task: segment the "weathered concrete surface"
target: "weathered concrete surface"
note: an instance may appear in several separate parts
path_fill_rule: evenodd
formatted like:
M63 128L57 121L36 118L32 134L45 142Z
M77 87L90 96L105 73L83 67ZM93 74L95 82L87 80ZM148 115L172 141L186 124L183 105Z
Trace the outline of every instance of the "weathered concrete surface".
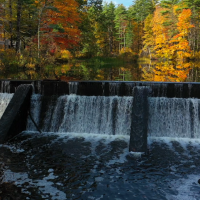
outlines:
M70 87L75 89L77 95L96 96L111 96L115 95L122 96L130 96L134 95L134 88L138 86L148 86L152 88L152 97L185 98L200 98L200 83L194 82L174 83L176 82L153 82L131 81L128 82L124 81L74 81L66 82L54 80L0 80L0 92L5 93L5 92L10 93L15 93L17 87L21 84L30 84L34 85L35 93L41 94L46 96L57 95L57 96L69 94L71 93Z
M20 133L26 129L26 125L28 113L30 105L30 99L32 91L32 85L26 84L28 85L20 85L17 89L14 95L0 120L0 143L4 143L5 142L16 135Z
M0 92L3 93L15 93L19 85L24 84L31 84L35 81L27 80L12 80L6 79L4 80L0 80Z
M139 87L135 87L134 92L133 108L132 106L133 111L130 137L129 150L129 151L136 152L142 152L146 153L147 151L147 139L148 119L148 97L150 96L151 92L151 88L146 86L141 86Z
M69 94L69 84L67 82L57 81L34 81L34 84L35 92L46 96L50 96L55 95L59 96L62 95Z

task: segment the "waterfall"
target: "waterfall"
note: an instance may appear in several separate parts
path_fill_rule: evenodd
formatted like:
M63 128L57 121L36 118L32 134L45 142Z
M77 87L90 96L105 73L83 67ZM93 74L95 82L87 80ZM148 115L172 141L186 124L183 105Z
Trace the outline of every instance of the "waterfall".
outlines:
M0 92L3 93L10 93L10 81L1 81L1 88Z
M69 85L70 95L65 95L57 97L55 96L50 96L52 97L33 94L31 101L31 114L41 130L45 132L64 132L89 133L115 135L130 135L132 126L136 127L137 125L133 125L133 102L134 97L133 88L137 87L140 88L140 86L135 86L130 83L125 83L126 91L130 93L132 96L121 97L117 96L82 96L76 95L78 88L78 82L70 82ZM148 136L157 137L169 137L192 138L200 138L200 99L188 98L177 98L155 97L148 97L148 113L146 114L148 117L148 130L147 132ZM163 90L162 92L159 84L151 86L156 90L156 95L165 95L167 90L167 84L162 85ZM114 95L118 95L120 87L118 83L109 84L109 92ZM35 131L36 129L33 123L28 118L27 130L31 131ZM174 88L176 89L179 96L181 96L183 92L183 88L182 84L177 84ZM105 83L101 85L104 87ZM139 109L140 112L143 109Z
M126 89L129 96L133 96L134 94L134 89L135 85L132 83L125 83L125 85L127 89Z
M109 86L109 93L111 96L118 95L119 95L120 83L111 83L110 81Z
M163 84L154 83L152 84L151 85L151 86L153 89L154 96L155 95L158 97L165 97L167 94L167 84L161 83Z
M114 135L130 135L131 124L132 116L132 111L133 97L121 97L113 96L115 97L95 96L87 96L69 95L65 95L59 97L56 102L50 101L46 109L43 119L40 116L39 112L41 104L41 98L37 96L32 97L31 110L35 119L39 118L44 122L40 122L41 128L43 131L50 132L68 132L85 133L89 133ZM29 130L33 130L33 124L32 126L29 121L27 128Z
M191 98L187 99L179 98L166 98L162 97L158 98L153 98L149 98L149 113L148 130L149 136L164 137L172 137L195 138L200 138L200 100Z
M31 96L31 100L30 111L31 115L36 123L37 124L39 125L40 118L41 106L41 102L42 96L38 94L34 94ZM35 130L37 130L35 126L30 118L30 116L28 116L27 125L27 130L37 131Z
M176 97L182 97L183 95L183 84L182 83L179 83L175 84L175 91ZM190 93L190 89L188 92Z
M0 93L0 120L3 114L6 109L6 108L13 96L13 94L4 93Z
M69 82L69 94L77 94L78 90L78 87L79 83L77 82Z

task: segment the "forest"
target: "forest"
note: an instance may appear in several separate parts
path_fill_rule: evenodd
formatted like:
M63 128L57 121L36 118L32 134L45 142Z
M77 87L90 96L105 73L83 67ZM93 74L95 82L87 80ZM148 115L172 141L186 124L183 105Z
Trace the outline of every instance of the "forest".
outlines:
M26 78L30 79L47 78L61 78L73 80L87 79L100 80L135 80L158 81L193 81L194 71L193 65L198 66L198 64L192 64L200 59L200 36L199 32L200 24L200 0L136 0L127 8L123 4L117 5L113 3L105 3L99 0L5 0L0 0L0 64L1 78ZM138 64L138 60L145 62L142 64Z

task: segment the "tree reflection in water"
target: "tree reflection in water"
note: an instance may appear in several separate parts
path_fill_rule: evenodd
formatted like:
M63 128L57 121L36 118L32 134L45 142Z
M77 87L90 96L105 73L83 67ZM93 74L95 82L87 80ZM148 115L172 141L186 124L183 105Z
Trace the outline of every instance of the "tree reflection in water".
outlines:
M31 65L25 68L15 67L17 66L6 67L0 66L0 78L2 79L6 78L11 79L54 79L67 81L74 80L94 80L99 81L103 80L118 81L150 81L173 82L200 82L200 77L199 62L184 62L183 60L171 61L151 61L141 62L139 61L125 62L125 60L107 60L99 58L97 59L76 60L70 63L66 63L51 65L44 66L43 68L37 68L37 66Z

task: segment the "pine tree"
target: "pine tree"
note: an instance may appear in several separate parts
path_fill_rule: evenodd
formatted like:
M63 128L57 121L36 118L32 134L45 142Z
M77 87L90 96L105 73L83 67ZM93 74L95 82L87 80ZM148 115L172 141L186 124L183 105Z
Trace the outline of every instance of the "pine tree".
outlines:
M114 40L114 36L116 32L115 27L115 21L114 23L115 17L115 6L111 1L108 5L107 2L103 7L103 13L102 13L104 17L104 20L100 23L104 24L105 31L107 31L108 37L109 49L109 53L111 54L113 50Z
M120 4L115 10L115 27L117 32L118 38L117 36L117 40L119 43L119 51L124 47L125 49L126 45L126 35L127 19L127 12L125 7L123 6L125 5Z

